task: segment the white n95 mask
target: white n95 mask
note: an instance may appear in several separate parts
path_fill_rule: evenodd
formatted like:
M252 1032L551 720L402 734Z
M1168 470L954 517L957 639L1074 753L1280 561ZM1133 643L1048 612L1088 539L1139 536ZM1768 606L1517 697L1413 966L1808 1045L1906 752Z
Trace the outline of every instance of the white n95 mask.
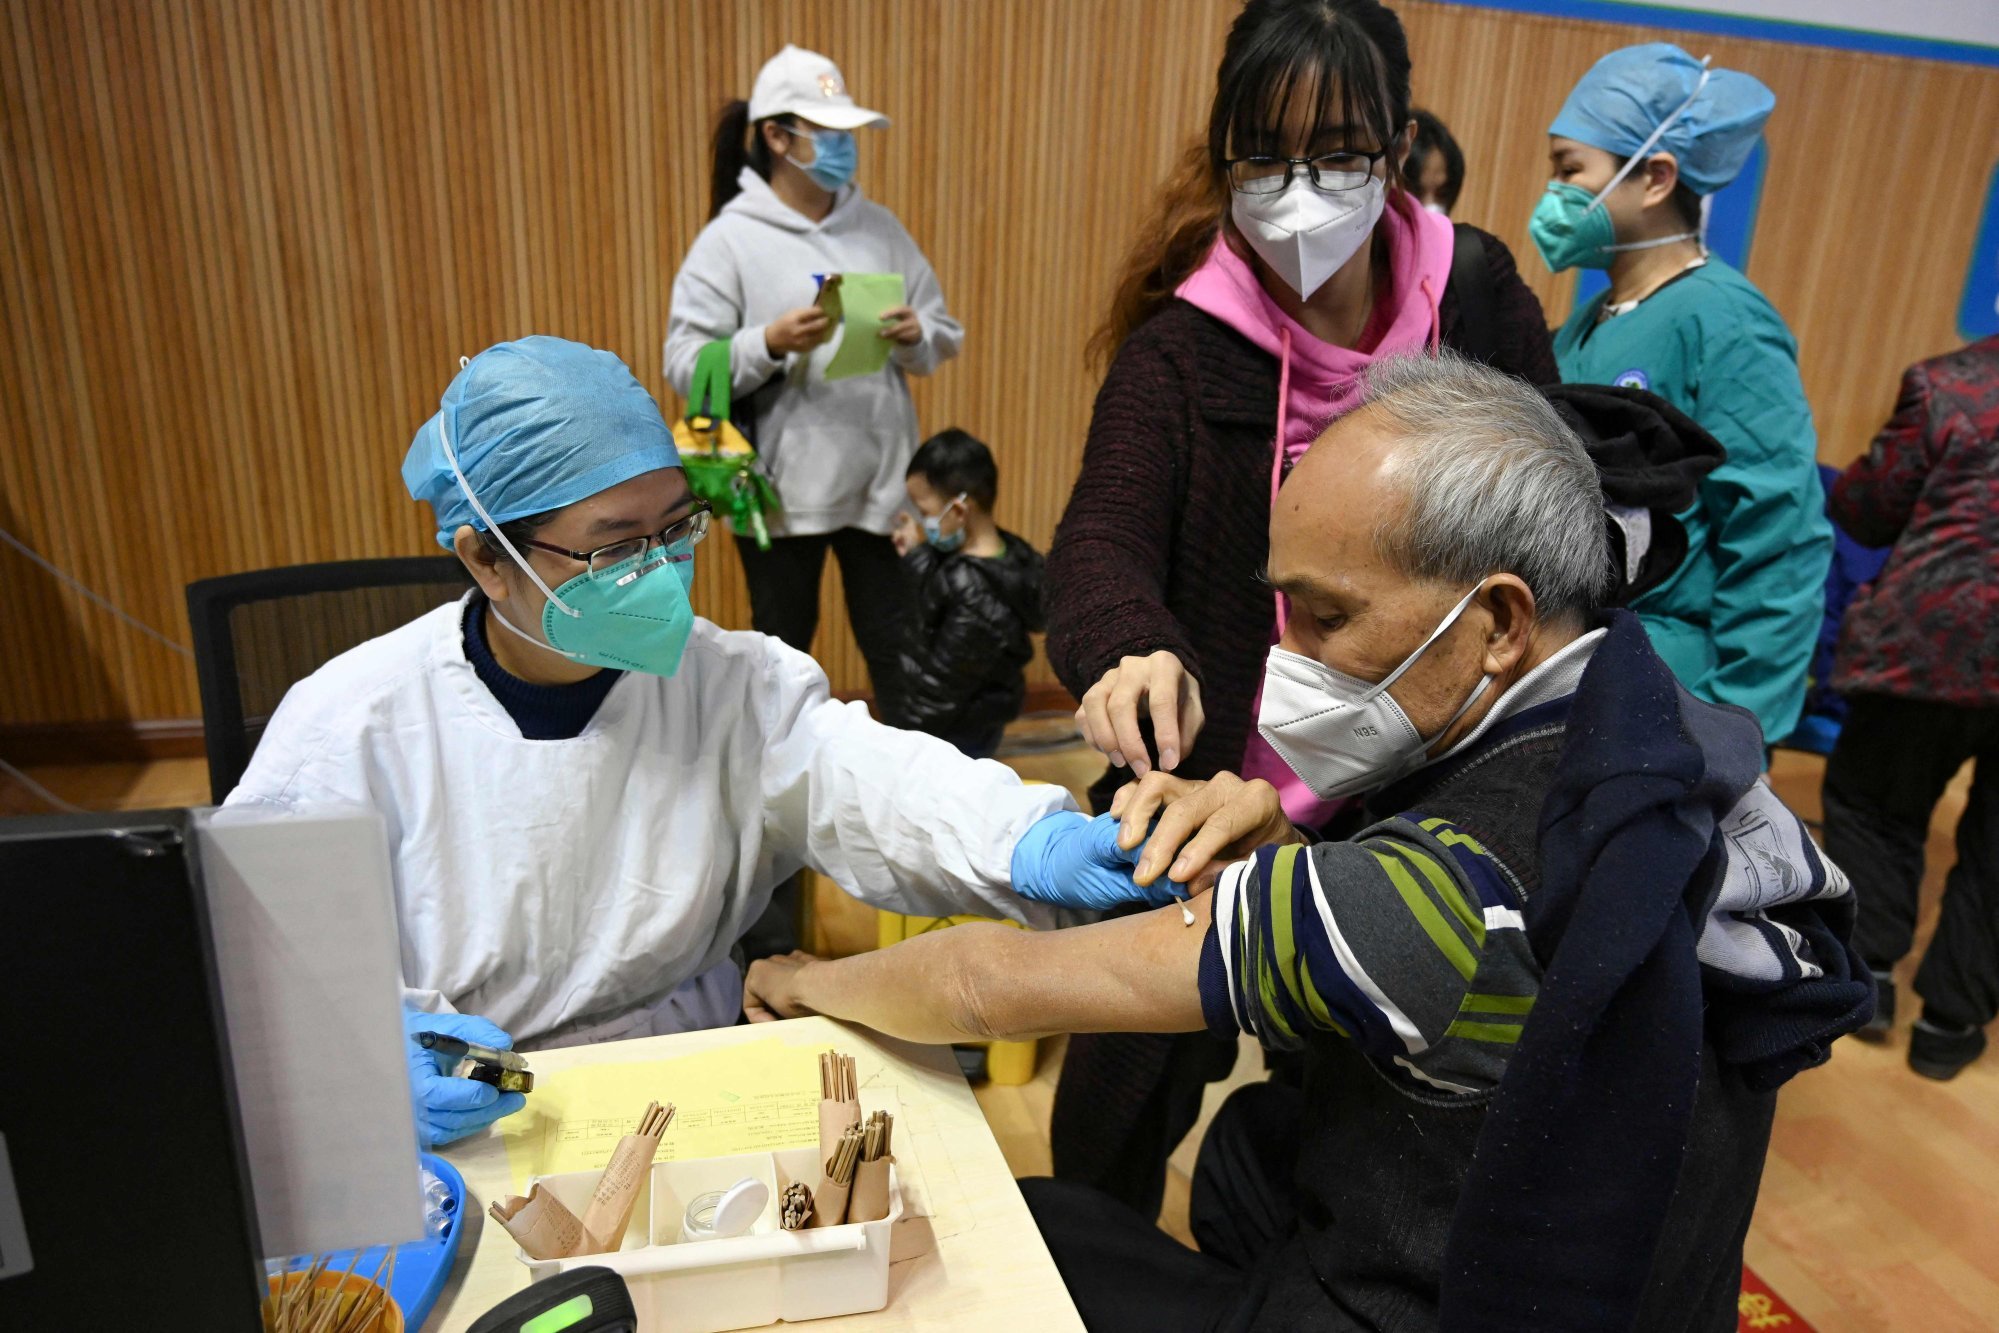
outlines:
M1435 735L1425 739L1387 690L1460 616L1478 590L1475 586L1443 619L1424 642L1379 683L1365 682L1300 654L1273 647L1268 657L1258 724L1262 737L1321 800L1330 800L1387 785L1424 764L1428 746L1471 708L1494 679L1487 674Z
M1231 215L1237 227L1254 250L1302 299L1308 298L1355 255L1372 232L1385 207L1385 184L1372 176L1361 187L1335 192L1323 191L1313 186L1308 175L1301 170L1286 189L1272 196L1232 192Z

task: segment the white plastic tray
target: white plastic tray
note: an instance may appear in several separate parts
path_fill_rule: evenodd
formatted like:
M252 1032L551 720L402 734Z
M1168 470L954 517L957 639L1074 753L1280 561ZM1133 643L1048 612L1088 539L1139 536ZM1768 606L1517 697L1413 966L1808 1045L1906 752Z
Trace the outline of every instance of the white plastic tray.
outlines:
M541 1262L516 1249L536 1281L579 1266L602 1265L625 1276L638 1316L638 1333L712 1333L878 1310L887 1304L891 1227L903 1214L900 1179L891 1165L888 1215L879 1221L789 1232L781 1229L778 1216L783 1188L796 1179L816 1188L820 1174L816 1147L654 1164L641 1188L620 1251ZM770 1201L749 1232L741 1237L681 1243L679 1237L686 1204L700 1193L726 1188L749 1175L762 1179L770 1188ZM589 1171L536 1178L580 1217L601 1173Z

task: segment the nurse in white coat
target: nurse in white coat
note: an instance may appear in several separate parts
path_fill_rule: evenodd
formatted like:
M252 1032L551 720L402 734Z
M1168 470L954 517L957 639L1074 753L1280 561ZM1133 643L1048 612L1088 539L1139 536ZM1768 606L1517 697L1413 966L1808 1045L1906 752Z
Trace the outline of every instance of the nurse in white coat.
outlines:
M809 865L883 909L922 915L974 913L1053 927L1060 906L1099 907L1146 896L1128 881L1130 859L1056 787L1026 787L1002 764L965 760L948 744L874 723L863 705L836 703L816 662L763 634L724 631L693 614L686 595L708 514L689 494L659 408L616 356L551 337L499 344L465 365L413 442L403 472L411 493L434 507L440 544L457 552L479 585L466 597L336 658L286 694L229 805L288 808L323 802L354 802L382 812L391 846L409 1028L448 1027L477 1040L549 1046L730 1024L740 1014L740 974L730 952L782 879ZM426 1143L445 1142L519 1106L519 1097L448 1076L412 1045L417 1120Z

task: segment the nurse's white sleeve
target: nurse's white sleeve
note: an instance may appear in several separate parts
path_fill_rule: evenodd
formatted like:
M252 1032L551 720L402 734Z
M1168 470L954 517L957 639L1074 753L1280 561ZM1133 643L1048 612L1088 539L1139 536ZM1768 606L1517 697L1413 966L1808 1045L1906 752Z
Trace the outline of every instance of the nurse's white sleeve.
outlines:
M861 703L842 704L831 699L824 673L813 660L771 638L757 702L767 742L763 770L765 833L781 852L828 876L864 902L895 912L928 916L971 914L1008 919L1049 929L1074 919L1067 913L1017 897L1009 888L1012 848L1029 826L1051 813L1077 808L1062 787L1024 785L1012 771L994 760L969 760L945 741L876 723Z

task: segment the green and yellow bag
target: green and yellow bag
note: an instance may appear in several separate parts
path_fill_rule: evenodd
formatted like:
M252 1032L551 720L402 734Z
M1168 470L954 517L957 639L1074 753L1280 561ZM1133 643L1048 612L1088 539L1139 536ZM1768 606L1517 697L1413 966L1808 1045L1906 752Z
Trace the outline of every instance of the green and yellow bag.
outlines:
M720 340L705 345L698 354L685 416L674 424L673 433L690 490L727 521L736 535L753 537L761 551L771 546L765 517L781 511L778 493L750 443L731 422L730 341Z

